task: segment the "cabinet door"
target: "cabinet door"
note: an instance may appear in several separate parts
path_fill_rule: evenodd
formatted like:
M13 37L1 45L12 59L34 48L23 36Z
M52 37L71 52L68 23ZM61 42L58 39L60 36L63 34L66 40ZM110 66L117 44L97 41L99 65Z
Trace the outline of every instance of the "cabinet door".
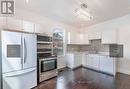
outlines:
M66 65L65 56L59 56L57 57L58 69L60 69L66 67ZM70 60L69 58L68 60Z
M97 39L101 39L101 33L97 33L93 32L95 33L90 33L88 36L89 41L90 40Z
M6 19L6 17L0 17L0 27L1 29L0 30L6 28L7 28Z
M84 54L82 56L82 65L85 67L87 67L87 56L88 55Z
M99 70L99 55L91 54L90 53L87 57L87 67L97 70Z
M79 37L78 33L73 31L74 32L68 32L68 42L66 43L71 44L79 44Z
M113 58L112 58L105 56L100 56L100 71L101 71L113 74L114 70L114 69L113 62L114 64Z
M118 30L114 29L110 30L106 30L102 32L102 43L105 44L110 44L117 43L117 38Z
M95 54L93 55L92 56L93 60L92 61L92 67L97 70L99 70L99 62L100 56Z
M80 43L81 44L89 44L89 42L88 35L86 34L81 34L80 32L79 36L80 40L79 39Z
M74 54L74 67L77 67L82 65L82 58L80 54L76 54L75 56Z
M7 17L7 29L19 31L22 31L22 20L15 18L11 17Z
M30 32L34 32L34 23L27 21L23 21L22 25L23 23L22 29L24 30L22 31Z
M88 68L92 68L93 63L92 59L93 61L93 57L91 55L87 55L87 66Z
M69 53L67 54L66 55L66 63L67 67L71 68L75 67L73 66L74 64L74 54ZM59 67L61 65L59 62Z
M36 24L35 25L35 33L42 33L40 34L44 33L44 29L46 28L42 27L42 25Z

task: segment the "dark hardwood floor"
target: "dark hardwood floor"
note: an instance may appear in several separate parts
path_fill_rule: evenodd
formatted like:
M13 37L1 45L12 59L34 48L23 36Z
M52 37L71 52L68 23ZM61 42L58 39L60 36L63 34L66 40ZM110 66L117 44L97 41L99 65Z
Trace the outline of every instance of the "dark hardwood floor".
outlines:
M52 79L44 82L40 84L35 88L33 89L130 89L130 76L128 75L118 73L115 78L112 76L104 74L97 72L87 69L83 68L78 68L80 69L77 69L73 71L72 71L69 69L66 70L60 73L59 73L58 77Z

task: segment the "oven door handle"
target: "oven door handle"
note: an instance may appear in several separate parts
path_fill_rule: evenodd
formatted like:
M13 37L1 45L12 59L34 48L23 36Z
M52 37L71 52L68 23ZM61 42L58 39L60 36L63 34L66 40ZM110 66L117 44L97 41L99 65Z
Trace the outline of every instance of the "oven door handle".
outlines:
M47 60L57 59L57 57L52 57L54 58L46 58L40 59L40 61Z

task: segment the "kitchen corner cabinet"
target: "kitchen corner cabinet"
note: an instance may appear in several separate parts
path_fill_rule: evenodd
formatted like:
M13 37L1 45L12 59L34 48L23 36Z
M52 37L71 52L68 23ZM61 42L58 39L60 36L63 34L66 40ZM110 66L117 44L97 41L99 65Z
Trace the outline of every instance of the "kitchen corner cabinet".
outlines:
M117 29L114 29L110 30L106 30L102 32L102 44L116 44L117 42L117 40L118 36L117 38L118 34L118 30Z
M82 54L69 53L67 54L66 55L66 59L67 67L71 68L72 69L73 69L82 65Z
M7 17L7 26L4 28L6 29L20 31L22 31L22 20L18 19L14 17Z

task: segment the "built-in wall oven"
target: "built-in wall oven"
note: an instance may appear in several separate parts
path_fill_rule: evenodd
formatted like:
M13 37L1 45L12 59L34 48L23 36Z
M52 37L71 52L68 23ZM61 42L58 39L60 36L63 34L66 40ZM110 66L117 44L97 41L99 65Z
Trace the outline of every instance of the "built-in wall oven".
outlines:
M57 69L57 58L55 57L51 57L53 58L44 58L39 60L39 64L40 74L43 74L41 73L47 72L52 70Z
M53 55L53 47L52 36L47 35L43 35L39 34L41 35L37 35L37 51L38 65L39 65L38 68L38 76L39 74L38 79L38 83L42 82L43 81L51 78L57 76L57 57Z
M39 82L42 82L43 81L51 78L57 76L57 57L55 56L51 56L51 57L39 59Z

